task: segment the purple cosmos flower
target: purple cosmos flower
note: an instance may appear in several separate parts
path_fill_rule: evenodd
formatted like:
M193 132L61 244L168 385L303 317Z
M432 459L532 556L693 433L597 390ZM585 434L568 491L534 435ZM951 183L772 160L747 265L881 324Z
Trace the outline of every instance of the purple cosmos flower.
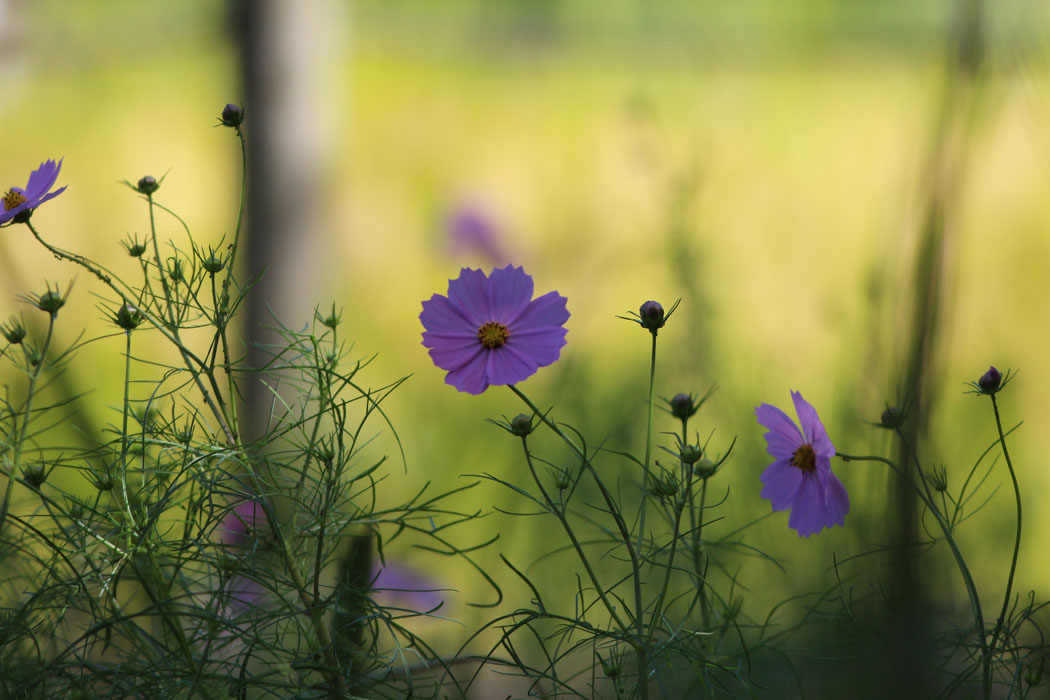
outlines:
M550 365L558 359L568 331L562 326L569 317L565 298L554 291L532 300L533 280L522 268L509 265L495 270L487 278L483 271L464 268L457 279L449 281L448 296L436 294L422 304L420 319L425 329L422 342L436 365L447 372L446 383L471 394L481 394L488 386L514 384L534 374L539 367Z
M764 486L760 495L771 500L773 511L791 509L789 527L796 529L799 535L807 537L835 524L843 525L845 516L849 509L849 498L843 485L831 471L830 459L836 452L816 411L798 392L792 391L792 398L802 427L801 431L786 413L778 408L765 403L755 408L756 419L769 431L765 434L767 450L776 460L760 475Z
M54 185L60 170L62 161L56 162L50 159L43 163L31 173L25 188L13 187L2 196L2 211L0 211L0 225L6 224L19 215L30 211L61 193L67 188L64 186L52 192L48 192Z

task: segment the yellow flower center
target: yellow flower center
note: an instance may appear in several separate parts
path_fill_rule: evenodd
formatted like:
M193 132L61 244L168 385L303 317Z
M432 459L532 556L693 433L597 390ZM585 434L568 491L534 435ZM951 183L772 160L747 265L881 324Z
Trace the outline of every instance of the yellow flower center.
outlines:
M489 349L493 349L498 348L505 344L509 338L509 331L505 325L491 321L480 327L477 334L480 341L483 346Z
M816 466L816 455L811 445L807 444L803 444L793 452L791 463L802 471L807 473L815 471Z
M20 192L12 189L5 193L2 199L4 210L5 212L12 210L26 201L26 197Z

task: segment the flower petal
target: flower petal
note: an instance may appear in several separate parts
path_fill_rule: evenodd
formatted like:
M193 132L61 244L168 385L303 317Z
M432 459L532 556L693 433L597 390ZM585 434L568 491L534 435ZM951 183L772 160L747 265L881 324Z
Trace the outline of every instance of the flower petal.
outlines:
M820 456L830 457L835 454L835 449L814 407L806 401L799 392L793 391L791 393L794 405L799 418L806 441L813 446L815 452Z
M559 295L555 290L533 300L518 317L506 323L512 332L518 332L546 327L560 327L571 317L566 307L567 299Z
M28 200L33 200L45 194L54 184L57 179L61 166L61 160L56 164L55 160L48 159L30 174L25 190L25 194Z
M800 537L805 537L818 532L829 525L825 511L825 493L820 487L818 481L814 478L804 478L797 494L789 519L788 525L797 531Z
M507 325L521 314L530 303L534 290L533 279L520 267L516 268L508 264L505 268L494 269L489 278L489 297L491 316L490 320Z
M452 335L476 338L479 326L470 321L448 298L442 295L435 294L428 300L422 302L423 309L419 318L427 332L443 335Z
M487 363L486 370L487 379L490 385L503 385L514 384L527 378L537 371L538 366L532 358L517 352L507 345L487 352Z
M785 446L779 453L770 453L777 457L781 457L786 446L790 445L789 454L799 447L804 441L803 435L792 419L778 407L764 403L754 409L757 421L771 432L766 434L767 445L772 448L774 444ZM770 436L779 436L783 441L771 441Z
M761 496L770 500L774 511L783 510L792 507L804 479L803 472L789 463L786 459L779 459L766 468L760 478L764 485Z
M486 376L486 363L484 353L479 352L472 360L458 368L448 372L445 382L464 392L476 395L485 391L489 385Z
M826 493L826 503L825 512L827 516L827 522L829 527L834 524L844 525L845 515L849 512L850 504L848 494L844 486L838 478L833 474L829 474L828 485Z
M36 200L33 204L34 208L39 206L45 202L57 196L63 192L67 188L64 186Z
M565 337L568 331L562 327L557 327L523 331L514 331L507 342L506 347L531 358L540 367L550 365L560 357L560 349L566 345Z
M443 370L450 371L456 370L474 361L485 349L474 339L458 342L443 339L430 346L429 354L436 366Z
M448 297L452 305L476 328L480 328L483 324L492 320L489 305L488 285L485 274L480 270L463 268L458 278L449 281L448 292Z

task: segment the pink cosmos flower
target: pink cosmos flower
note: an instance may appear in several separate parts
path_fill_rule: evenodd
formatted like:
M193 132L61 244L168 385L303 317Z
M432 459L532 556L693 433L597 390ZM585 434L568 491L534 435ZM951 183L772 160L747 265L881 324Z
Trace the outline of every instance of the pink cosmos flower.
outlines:
M755 408L756 419L769 431L765 434L767 450L776 460L760 475L764 486L760 495L770 500L774 511L790 509L789 526L805 537L837 524L842 526L849 509L848 494L838 478L831 472L830 459L836 452L816 411L798 392L792 391L791 395L802 427L801 431L788 415L778 408L765 403Z
M61 160L56 162L50 159L43 163L30 174L25 188L11 187L0 199L1 208L0 215L0 225L6 224L25 212L30 212L41 204L62 193L67 188L64 186L52 192L48 192L54 185L61 168Z
M425 329L422 342L436 365L447 372L446 383L470 394L480 394L491 385L510 385L523 380L535 373L539 367L550 365L559 358L567 331L563 326L569 317L565 298L554 291L532 300L533 280L522 268L508 265L486 276L483 271L464 268L457 279L449 280L448 297L436 294L422 304L420 319Z

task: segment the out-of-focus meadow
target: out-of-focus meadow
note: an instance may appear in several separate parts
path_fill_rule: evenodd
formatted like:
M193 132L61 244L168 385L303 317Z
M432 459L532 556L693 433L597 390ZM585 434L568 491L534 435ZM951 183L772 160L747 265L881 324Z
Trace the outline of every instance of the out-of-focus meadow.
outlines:
M924 233L931 161L951 80L948 49L956 2L667 2L325 2L300 3L305 60L303 116L322 176L308 196L317 224L312 275L286 292L299 310L281 321L296 329L335 300L358 356L378 355L364 376L376 386L412 374L385 404L406 454L407 470L393 464L383 489L406 494L427 480L446 488L468 482L467 474L522 475L514 441L483 420L521 412L515 397L499 386L475 398L448 387L420 344L419 304L467 266L493 266L486 251L454 244L446 222L456 210L473 206L492 222L506 261L524 265L541 293L555 288L569 299L568 343L560 359L521 387L539 404L613 449L643 451L649 336L617 317L649 299L683 304L660 336L657 394L718 390L700 415L699 429L717 451L739 438L716 491L730 490L717 527L736 528L769 512L757 478L769 460L752 408L764 401L788 407L791 388L816 405L840 451L890 454L885 434L865 424L907 394L903 365L911 344L915 252ZM0 2L1 181L17 185L45 157L65 157L60 181L69 190L33 217L40 231L58 244L133 273L119 241L148 227L144 205L119 180L166 175L156 199L178 212L205 245L233 232L240 183L237 143L214 123L222 104L241 101L233 38L222 3L57 2ZM945 211L944 284L925 461L945 464L954 486L996 434L989 402L962 393L991 364L1020 371L1000 400L1007 425L1025 421L1011 443L1027 509L1017 588L1050 594L1044 454L1050 420L1050 196L1050 12L1038 3L1012 1L984 7L982 61L950 164L960 178ZM785 560L786 573L748 563L756 602L827 586L832 549L842 556L885 542L886 474L876 466L834 463L854 502L845 526L800 540L777 513L750 530L749 542ZM52 259L17 225L0 236L0 317L31 310L16 297L77 278L58 330L64 342L114 333L99 307L102 291L88 275ZM551 547L550 535L491 509L522 510L511 493L485 482L466 497L489 514L472 542L501 531L501 541L476 556L513 594L529 595L497 563L499 550L526 566ZM959 535L975 558L978 584L999 596L1014 525L1007 474L1000 464L986 488L1000 490ZM84 409L100 420L119 402L121 341L115 336L82 346L68 375ZM450 599L450 617L473 615L461 604L492 597L474 573L434 569L437 579L464 592ZM606 467L630 479L627 463L608 458ZM161 232L180 241L181 229L169 219ZM950 570L943 577L961 599L963 591ZM397 454L387 435L375 448ZM658 430L675 428L665 414Z

